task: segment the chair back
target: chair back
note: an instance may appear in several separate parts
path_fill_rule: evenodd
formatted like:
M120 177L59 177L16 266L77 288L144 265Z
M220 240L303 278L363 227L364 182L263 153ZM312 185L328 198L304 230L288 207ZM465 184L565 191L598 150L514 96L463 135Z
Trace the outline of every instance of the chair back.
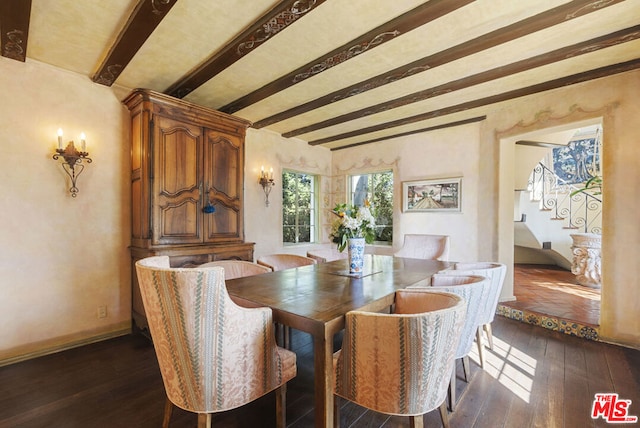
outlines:
M469 354L479 325L481 325L480 317L484 308L483 303L483 299L490 285L489 281L486 277L475 275L456 275L434 274L431 279L431 286L439 291L451 293L455 294L463 298L467 303L465 322L463 327L459 344L456 353L456 358L461 358ZM408 289L417 289L427 284L408 287Z
M303 256L291 254L273 254L259 257L257 261L258 264L269 267L274 271L278 271L288 269L309 265L316 264L316 260Z
M355 311L347 313L342 349L334 357L335 376L334 381L334 393L367 408L387 414L408 415L420 415L435 409L443 403L447 395L447 388L453 367L455 350L459 340L467 305L459 296L430 289L412 289L396 291L396 313L390 314Z
M200 268L209 267L222 267L224 270L224 276L225 280L267 273L272 271L269 267L263 266L252 262L239 260L221 260L219 261L209 262L199 266Z
M394 256L401 257L436 260L447 261L449 257L449 244L450 240L448 235L411 234L405 234L403 246Z
M487 324L493 322L501 292L504 282L506 274L506 265L500 263L490 262L478 262L464 263L460 262L454 264L453 269L440 272L440 273L452 275L478 275L487 277L491 283L486 296L484 299L485 304L480 318L482 324Z
M348 258L348 252L345 251L341 252L334 248L324 249L309 250L307 253L307 257L314 259L318 263L324 263Z
M135 262L142 298L168 399L177 406L191 412L210 413L236 408L253 400L278 387L296 374L294 353L292 362L276 349L271 308L241 308L231 300L226 290L222 267L197 268L169 268L169 256L155 256Z

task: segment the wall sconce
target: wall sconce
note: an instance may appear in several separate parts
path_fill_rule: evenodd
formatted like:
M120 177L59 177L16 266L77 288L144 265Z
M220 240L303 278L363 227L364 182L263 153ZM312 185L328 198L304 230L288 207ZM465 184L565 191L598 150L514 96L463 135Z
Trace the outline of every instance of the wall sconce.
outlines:
M264 166L262 166L260 176L259 182L262 187L265 194L265 203L268 208L269 204L269 195L272 189L275 184L273 177L273 168L270 168L270 172L268 173L264 170Z
M53 155L53 159L58 160L61 156L63 159L62 166L67 175L70 177L72 184L71 188L69 189L72 197L76 197L79 190L76 185L76 182L78 177L84 169L83 160L88 163L92 163L92 159L88 157L88 152L86 152L86 138L83 132L80 137L81 143L81 151L78 151L74 145L74 141L70 141L63 150L62 136L63 134L62 129L58 129L58 147L55 154Z

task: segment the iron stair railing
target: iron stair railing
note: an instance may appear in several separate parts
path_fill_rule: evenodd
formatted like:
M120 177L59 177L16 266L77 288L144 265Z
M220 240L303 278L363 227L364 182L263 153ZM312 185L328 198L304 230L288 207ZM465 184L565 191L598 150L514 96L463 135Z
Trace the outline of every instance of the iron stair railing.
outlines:
M553 211L554 216L552 220L564 221L563 228L579 230L585 233L601 234L602 199L587 191L580 192L571 196L572 192L580 189L574 185L566 182L557 176L554 172L540 161L531 173L528 183L528 189L532 200L540 201L541 210L548 211Z

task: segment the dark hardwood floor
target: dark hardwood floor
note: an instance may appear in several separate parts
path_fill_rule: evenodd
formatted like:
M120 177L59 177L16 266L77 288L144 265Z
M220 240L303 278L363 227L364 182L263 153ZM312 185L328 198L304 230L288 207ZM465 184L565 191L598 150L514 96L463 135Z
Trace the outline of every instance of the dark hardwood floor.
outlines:
M594 422L590 416L594 393L615 392L623 399L632 400L629 413L640 417L640 351L577 338L497 316L493 326L495 349L488 353L488 362L485 370L478 368L475 350L471 357L472 378L468 384L462 380L462 368L458 365L458 406L450 418L451 428L488 427L600 427L609 426L601 418ZM130 428L161 427L165 395L152 344L143 336L129 335L0 368L0 427L110 428L115 427ZM288 384L287 414L289 427L313 427L312 346L308 335L293 331L292 346L298 356L298 376ZM244 407L216 415L213 422L215 427L273 427L275 420L275 400L271 394ZM343 427L409 427L408 418L392 417L368 411L351 403L342 402L341 420ZM196 416L176 408L170 426L175 428L196 427ZM441 427L437 410L425 415L425 427Z

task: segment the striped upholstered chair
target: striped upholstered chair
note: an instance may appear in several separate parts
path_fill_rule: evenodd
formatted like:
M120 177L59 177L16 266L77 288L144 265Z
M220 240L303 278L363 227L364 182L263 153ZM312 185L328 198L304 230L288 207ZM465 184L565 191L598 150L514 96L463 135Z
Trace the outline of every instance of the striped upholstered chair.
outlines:
M456 275L434 274L432 278L423 284L419 284L407 288L412 290L422 288L429 288L443 292L456 294L461 297L467 303L467 307L464 326L463 327L459 344L455 352L455 359L462 359L465 379L468 383L470 373L469 360L468 356L471 350L478 327L481 322L481 318L484 308L484 298L490 286L489 280L485 277L477 275ZM455 408L456 402L456 372L455 367L450 374L451 378L449 390L449 406L452 412Z
M466 303L458 296L429 289L406 290L396 291L395 312L391 314L352 311L346 314L346 323L342 349L334 355L334 394L369 409L386 414L411 416L411 426L423 427L423 414L439 408L444 427L448 426L448 416L446 407L447 387L454 364L455 350L458 344L466 310ZM339 399L335 396L334 427L340 427Z
M404 237L403 247L395 253L395 256L400 257L437 260L443 261L447 261L449 257L449 253L450 239L448 235L413 234L406 234Z
M487 277L490 281L490 286L487 294L484 299L484 308L480 317L480 325L477 332L476 340L481 361L481 366L484 367L484 352L482 352L483 341L482 340L482 330L484 329L489 345L489 349L493 350L493 339L491 325L494 319L499 299L506 275L506 267L504 264L492 262L470 262L464 263L460 262L454 264L452 269L442 271L443 274L460 275L478 275Z
M276 346L271 312L269 308L244 308L236 305L227 294L222 267L198 268L170 268L168 256L156 256L137 261L136 268L143 301L167 396L163 427L168 427L173 404L188 411L198 413L198 427L210 426L212 413L238 408L276 389L276 421L278 427L285 427L285 404L286 382L296 376L296 354Z
M221 260L210 262L197 266L201 268L210 267L220 267L224 268L224 274L225 280L228 280L243 277L256 275L271 272L271 268L247 261L239 260Z

